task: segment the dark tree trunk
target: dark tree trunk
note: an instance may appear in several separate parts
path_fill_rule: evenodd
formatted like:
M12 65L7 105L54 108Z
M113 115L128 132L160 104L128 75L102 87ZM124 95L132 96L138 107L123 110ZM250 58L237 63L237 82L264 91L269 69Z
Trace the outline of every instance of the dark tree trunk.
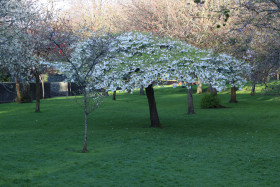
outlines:
M30 84L28 83L26 84L25 84L23 92L23 102L26 103L31 103L32 101L32 99L30 95Z
M188 114L194 114L195 113L194 110L193 100L192 91L192 83L188 83Z
M235 86L233 87L231 87L231 98L229 102L232 103L237 103L238 102L236 98L236 90L237 90Z
M116 100L116 91L114 91L113 94L113 98L111 99Z
M85 127L84 144L82 152L85 153L87 152L87 120L88 116L87 105L87 93L85 89L84 90L84 113L85 117L84 121L85 119L84 123Z
M16 83L16 87L17 97L16 99L17 103L22 103L22 91L20 83L17 77L15 79Z
M161 128L160 122L159 119L157 110L156 103L154 95L154 92L152 84L150 85L145 89L146 91L147 99L148 99L150 115L151 127Z
M257 82L253 81L251 93L250 95L253 96L255 95L255 89L256 83Z
M36 105L35 112L40 112L40 99L41 95L40 82L40 76L37 72L35 76L36 82Z
M68 96L72 96L71 82L68 82Z
M143 84L142 86L141 84L140 91L140 95L145 95L144 88Z

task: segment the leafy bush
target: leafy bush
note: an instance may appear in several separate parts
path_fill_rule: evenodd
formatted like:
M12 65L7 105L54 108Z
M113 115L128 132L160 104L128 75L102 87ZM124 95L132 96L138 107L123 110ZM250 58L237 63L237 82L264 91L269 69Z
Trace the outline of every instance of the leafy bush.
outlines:
M280 83L279 81L275 81L270 83L261 91L263 91L265 95L280 95Z
M209 108L216 108L220 107L220 101L217 96L217 94L213 93L207 93L203 94L200 100L200 107L204 109Z

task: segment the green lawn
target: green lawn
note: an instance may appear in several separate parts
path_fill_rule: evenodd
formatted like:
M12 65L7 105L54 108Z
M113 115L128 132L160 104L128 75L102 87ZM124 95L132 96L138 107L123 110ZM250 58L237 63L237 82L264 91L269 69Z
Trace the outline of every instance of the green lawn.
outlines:
M83 114L72 98L67 97L48 99L41 101L41 113L34 113L35 103L21 105L14 103L0 105L0 186L125 186L146 186L150 187L167 186L280 186L280 97L265 96L260 94L253 97L246 92L238 93L239 104L229 104L230 95L226 92L219 95L223 105L232 108L216 109L199 109L199 95L194 94L195 109L196 115L186 115L187 105L186 89L159 88L155 90L158 109L163 129L157 129L149 128L149 114L146 96L139 96L137 91L133 94L118 94L115 102L109 97L100 108L90 115L89 123L88 146L89 152L85 154L81 153L83 145Z

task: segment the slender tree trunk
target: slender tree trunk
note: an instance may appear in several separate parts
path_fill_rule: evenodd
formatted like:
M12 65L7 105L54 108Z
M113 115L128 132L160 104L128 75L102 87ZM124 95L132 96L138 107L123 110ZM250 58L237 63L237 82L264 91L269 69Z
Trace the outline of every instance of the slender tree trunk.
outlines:
M68 96L72 96L71 83L72 82L68 82Z
M15 79L16 83L16 87L17 97L16 99L17 103L22 103L22 90L20 84L20 83L17 77Z
M143 84L142 86L141 84L140 91L140 95L145 95L144 88Z
M202 94L203 90L202 89L202 82L201 84L198 80L197 88L197 92L195 93L200 94Z
M42 75L41 74L40 78L42 86L42 99L45 99L45 93L44 80L44 76Z
M111 99L116 100L116 91L114 91L113 94L113 98Z
M156 103L154 95L154 92L152 84L150 85L145 89L146 91L147 99L148 99L150 115L151 127L161 128L160 122L159 119L157 110Z
M85 153L87 152L87 120L88 116L87 105L87 93L85 89L84 90L84 108L85 122L84 120L85 124L84 122L85 128L85 133L84 140L84 144L82 152Z
M279 82L279 71L277 74L277 79Z
M250 95L253 96L255 95L255 91L256 81L253 81L251 93Z
M32 99L30 95L30 84L28 83L26 83L24 87L23 96L23 102L26 103L31 103L32 101Z
M40 82L40 77L39 73L36 73L35 77L36 81L36 105L35 112L40 112L40 99L41 95L40 91L41 93Z
M32 101L32 99L30 95L30 85L26 83L26 84L21 85L17 77L15 78L16 84L16 89L17 95L16 102L19 103L31 103Z
M188 114L194 114L195 113L194 110L193 100L192 91L192 83L188 83Z
M236 98L236 90L237 90L235 86L234 86L232 87L231 88L231 98L229 102L232 103L237 103L238 102Z

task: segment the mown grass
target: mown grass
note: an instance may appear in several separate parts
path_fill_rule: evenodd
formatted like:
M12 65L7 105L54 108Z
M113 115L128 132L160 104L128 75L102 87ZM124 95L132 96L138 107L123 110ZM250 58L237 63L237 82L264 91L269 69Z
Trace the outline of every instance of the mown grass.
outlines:
M41 113L34 113L34 103L21 105L14 103L0 105L0 186L280 186L280 97L275 97L262 95L250 96L246 91L238 93L239 104L229 104L229 95L227 91L219 95L223 105L232 108L214 109L199 109L199 101L200 95L194 95L195 115L186 115L187 109L187 101L186 90L181 88L163 88L157 87L155 91L159 115L164 129L157 129L149 128L149 114L146 96L139 96L137 91L132 94L117 94L117 101L112 101L110 96L100 108L90 115L89 123L88 142L89 152L85 154L81 153L83 142L83 117L82 110L76 105L74 98L66 97L48 99L41 101Z

